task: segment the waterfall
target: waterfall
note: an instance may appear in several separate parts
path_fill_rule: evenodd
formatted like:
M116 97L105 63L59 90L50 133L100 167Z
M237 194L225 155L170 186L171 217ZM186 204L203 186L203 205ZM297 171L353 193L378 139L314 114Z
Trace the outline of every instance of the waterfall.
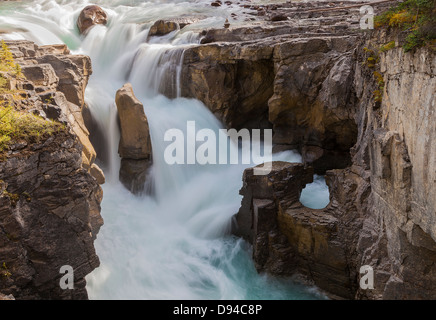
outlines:
M176 128L186 132L186 121L195 121L197 129L208 128L216 132L223 126L199 100L182 98L180 92L180 75L184 49L198 42L199 38L194 31L177 32L157 40L147 41L148 31L153 21L166 16L195 12L208 16L198 26L222 24L227 14L221 8L211 12L210 4L200 1L180 2L175 0L164 3L120 0L97 1L109 14L108 26L94 26L86 36L78 36L74 21L87 1L70 4L66 1L40 1L33 5L22 3L1 17L0 26L16 30L8 38L29 39L41 44L66 42L75 53L84 53L91 57L93 64L93 74L90 79L85 96L92 115L106 139L107 162L104 166L107 182L103 187L102 215L105 223L97 237L95 244L102 265L87 277L87 287L90 299L308 299L320 297L313 289L298 285L289 279L280 279L257 273L251 259L251 248L245 241L229 235L230 220L239 208L241 200L239 193L243 170L252 165L168 165L163 158L165 143L163 138L166 130ZM154 185L156 195L139 197L131 195L118 181L120 161L117 153L119 138L116 108L114 101L116 91L126 82L131 82L136 96L142 102L148 119L153 149L153 163L149 178ZM296 162L301 160L300 155L290 150L273 156L277 160ZM20 25L28 31L19 31ZM233 144L229 148L239 148Z

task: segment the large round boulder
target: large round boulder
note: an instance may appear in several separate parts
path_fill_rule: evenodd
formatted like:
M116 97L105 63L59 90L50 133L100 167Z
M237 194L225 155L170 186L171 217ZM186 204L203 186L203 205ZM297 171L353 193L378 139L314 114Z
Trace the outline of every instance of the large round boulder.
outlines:
M88 30L91 27L98 24L105 25L107 24L107 15L105 11L100 7L96 5L89 5L84 8L81 12L77 20L77 24L80 34L85 34Z

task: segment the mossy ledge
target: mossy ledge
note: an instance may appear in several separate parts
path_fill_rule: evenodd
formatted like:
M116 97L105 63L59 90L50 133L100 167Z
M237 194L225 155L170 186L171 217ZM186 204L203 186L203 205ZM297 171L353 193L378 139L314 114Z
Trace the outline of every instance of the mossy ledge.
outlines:
M7 154L11 146L17 143L27 145L36 143L40 143L54 134L68 131L65 125L49 119L45 119L38 115L21 111L14 110L15 102L20 99L20 90L11 87L10 83L24 78L19 64L15 62L11 52L5 42L2 39L0 53L0 158L4 158Z
M385 28L399 31L404 34L404 39L402 45L405 52L413 50L420 47L428 47L436 51L436 0L406 0L375 17L375 28Z

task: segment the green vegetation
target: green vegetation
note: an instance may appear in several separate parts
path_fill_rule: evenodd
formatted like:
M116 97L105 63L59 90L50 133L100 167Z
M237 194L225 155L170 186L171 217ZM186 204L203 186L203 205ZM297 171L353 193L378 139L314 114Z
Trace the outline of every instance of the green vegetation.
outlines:
M2 100L0 97L0 154L8 149L11 144L18 141L24 141L28 143L39 143L54 133L66 130L65 126L56 122L44 119L36 115L17 111L11 106L11 102L16 98L18 91L7 88L7 79L3 76L6 72L10 77L22 78L21 68L14 60L11 52L4 41L1 41L0 58L0 94L4 95ZM8 99L4 97L9 96Z
M15 75L20 76L21 74L21 68L18 63L17 65L15 62L12 54L5 42L2 39L1 43L0 56L0 71L10 72L14 74Z
M373 70L372 73L374 80L377 85L377 89L373 91L374 101L378 103L382 102L383 93L385 84L383 76L378 70L377 66L380 60L379 52L385 52L395 47L395 43L396 42L392 41L378 48L369 49L368 47L362 48L366 55L365 60L362 64Z
M382 102L382 97L384 89L384 85L385 85L383 77L380 72L376 71L374 71L373 74L375 80L378 86L378 89L373 92L374 96L374 100L377 102Z
M5 262L4 261L1 267L0 272L0 273L3 277L8 278L13 275L11 273L8 269L8 267L7 267Z
M39 143L41 142L53 134L66 130L65 126L57 122L47 120L33 114L19 112L8 106L6 107L0 107L0 152L4 151L15 141L23 140L28 143Z
M18 202L20 198L19 194L15 194L11 193L6 190L4 190L3 193L3 195L8 196L10 200L13 207L15 207Z
M2 39L1 43L0 54L0 94L9 93L13 93L7 87L8 82L3 73L7 73L15 77L19 78L23 77L20 65L16 63L13 58L12 54L5 42Z
M389 42L384 45L380 47L379 51L381 52L385 52L396 47L395 41L391 41Z
M370 49L366 47L363 49L366 54L366 59L363 63L364 65L365 63L368 68L375 68L380 59L380 58L376 49Z
M397 29L407 33L403 47L404 51L407 52L419 47L427 46L436 51L436 0L405 0L382 14L375 17L375 27L378 28L383 27Z

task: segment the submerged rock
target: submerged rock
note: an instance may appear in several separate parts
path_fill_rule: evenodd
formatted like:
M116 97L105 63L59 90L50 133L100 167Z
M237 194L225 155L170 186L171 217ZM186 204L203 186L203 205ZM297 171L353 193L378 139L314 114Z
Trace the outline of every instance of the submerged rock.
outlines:
M122 158L121 161L121 165L119 175L120 182L129 190L134 194L149 194L153 191L145 187L149 170L152 164L149 159L140 160L134 159L130 159Z
M77 24L80 34L85 34L88 30L91 27L98 24L105 25L107 24L107 15L105 11L100 7L96 5L89 5L84 8L81 12L77 20Z
M179 23L172 21L157 20L150 29L148 36L148 37L157 36L162 36L174 31L180 29Z

